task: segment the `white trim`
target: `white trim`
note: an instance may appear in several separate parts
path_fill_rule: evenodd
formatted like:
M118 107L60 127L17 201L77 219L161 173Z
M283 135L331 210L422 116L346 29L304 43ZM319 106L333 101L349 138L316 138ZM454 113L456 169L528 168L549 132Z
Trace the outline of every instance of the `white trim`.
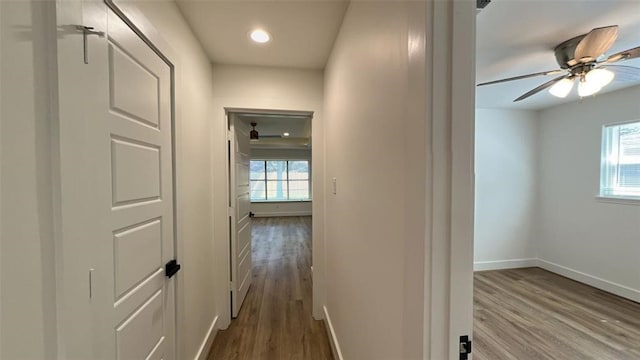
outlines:
M344 360L342 355L340 346L336 335L326 306L323 306L324 316L324 321L327 332L328 333L334 359L339 360Z
M316 111L298 110L285 110L277 109L255 108L229 107L224 106L225 114L234 113L252 114L263 115L273 115L296 116L305 116L310 117L312 121Z
M634 119L632 120L627 120L618 122L614 122L605 124L602 126L603 128L607 127L624 125L629 124L636 123L640 122L640 119Z
M538 266L541 268L566 277L571 279L591 286L610 293L629 299L636 302L640 302L640 290L635 289L619 284L600 278L588 274L560 265L544 260L538 258Z
M625 197L621 196L603 195L598 195L595 197L598 202L607 203L627 205L636 205L636 206L640 205L640 197Z
M493 270L510 269L532 267L538 267L538 259L534 258L527 258L525 259L496 260L494 261L478 261L474 262L474 271L484 271Z
M312 211L292 211L290 212L258 212L254 213L254 217L279 217L298 216L310 216L312 215Z
M217 329L216 327L218 320L219 316L216 316L212 322L207 333L207 334L199 348L195 358L195 360L206 360L208 356L212 346L214 340L217 333Z

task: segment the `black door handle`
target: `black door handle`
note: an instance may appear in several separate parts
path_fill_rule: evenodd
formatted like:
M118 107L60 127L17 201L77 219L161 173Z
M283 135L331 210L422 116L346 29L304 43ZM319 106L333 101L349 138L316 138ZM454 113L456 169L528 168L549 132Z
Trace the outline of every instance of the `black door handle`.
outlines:
M178 261L174 259L174 260L169 261L165 266L165 275L168 279L172 277L181 269L181 265L176 262Z

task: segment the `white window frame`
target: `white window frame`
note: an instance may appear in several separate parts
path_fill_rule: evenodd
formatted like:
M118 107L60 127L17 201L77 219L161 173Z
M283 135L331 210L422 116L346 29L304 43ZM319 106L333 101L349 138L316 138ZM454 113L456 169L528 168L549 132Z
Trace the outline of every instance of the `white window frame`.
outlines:
M250 162L256 161L260 161L265 162L265 172L266 170L266 161L283 161L287 162L287 199L252 199L250 196L250 202L255 203L263 203L267 202L271 203L284 202L308 202L312 201L312 185L311 181L312 177L311 168L311 159L303 159L293 158L289 159L271 158L265 159L259 158L254 159L250 159ZM304 199L289 199L289 168L288 163L296 161L306 161L308 165L308 177L307 179L309 191L308 197ZM265 195L267 192L267 182L269 181L266 177L266 172L265 175ZM253 181L260 181L251 179L251 174L250 176L250 186ZM251 196L251 190L250 193Z
M601 154L600 182L598 199L605 202L640 205L640 187L635 190L625 189L617 185L617 175L619 171L620 162L619 157L618 131L620 127L629 124L640 124L640 120L628 121L603 125L602 130Z

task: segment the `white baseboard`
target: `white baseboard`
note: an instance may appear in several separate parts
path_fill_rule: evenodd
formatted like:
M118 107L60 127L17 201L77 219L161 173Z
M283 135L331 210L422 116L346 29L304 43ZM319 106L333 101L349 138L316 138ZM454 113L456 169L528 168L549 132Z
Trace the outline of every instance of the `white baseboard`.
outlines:
M218 321L219 316L216 316L212 322L210 326L206 336L199 349L195 358L195 360L206 360L209 354L214 339L217 332L216 325Z
M489 261L482 261L474 262L474 271L484 271L493 270L510 269L517 268L534 267L538 266L538 259L532 258L526 259L513 259L509 260Z
M296 212L256 212L253 217L279 217L300 216L312 216L312 211L300 211Z
M591 286L616 295L629 299L636 302L640 302L640 290L635 289L600 278L588 274L560 265L540 259L538 259L538 266L544 269L571 279Z
M327 332L328 333L334 359L339 360L344 360L341 351L338 340L335 333L328 311L326 307L327 306L323 306L324 316L324 321Z

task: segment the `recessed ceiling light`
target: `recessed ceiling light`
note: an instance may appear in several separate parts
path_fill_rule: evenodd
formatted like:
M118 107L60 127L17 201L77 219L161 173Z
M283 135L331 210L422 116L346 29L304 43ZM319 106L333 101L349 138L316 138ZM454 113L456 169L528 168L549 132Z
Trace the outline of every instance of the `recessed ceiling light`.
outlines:
M270 34L264 30L260 29L255 29L257 30L253 30L250 34L250 38L255 42L260 43L266 43L270 41L271 39Z
M283 136L287 137L290 136L290 133L286 132L282 134L284 135Z

